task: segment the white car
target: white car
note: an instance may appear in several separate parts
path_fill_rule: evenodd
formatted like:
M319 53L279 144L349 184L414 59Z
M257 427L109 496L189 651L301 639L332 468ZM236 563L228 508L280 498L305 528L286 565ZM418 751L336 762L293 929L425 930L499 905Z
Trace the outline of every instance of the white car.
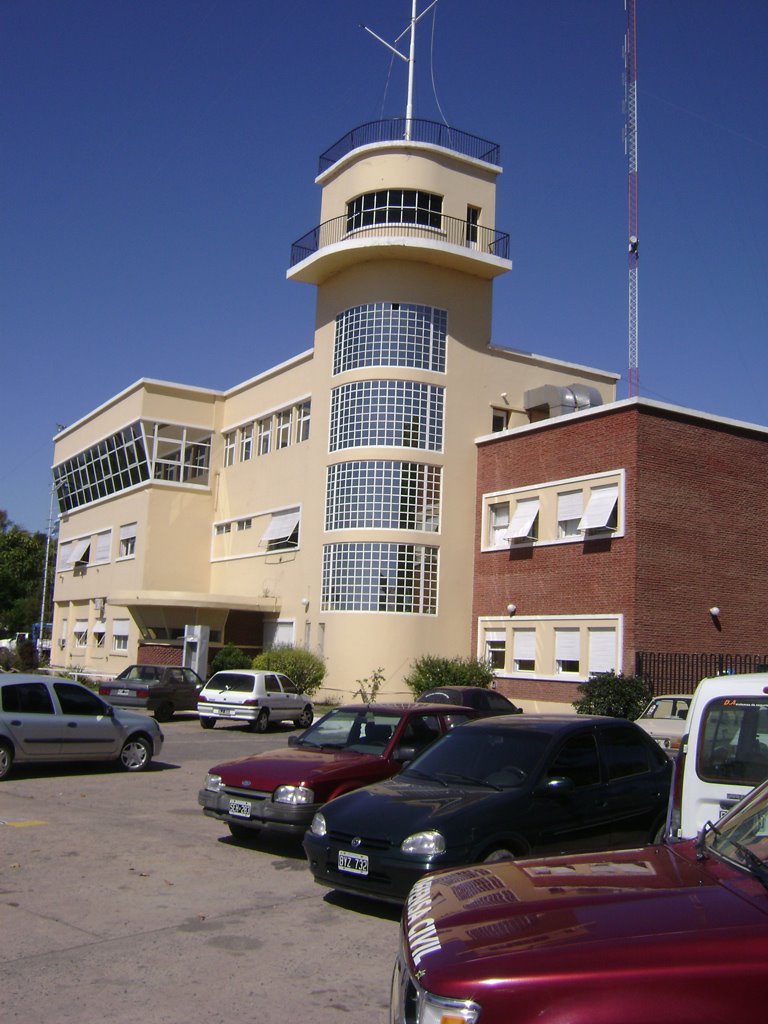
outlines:
M265 732L270 722L289 720L298 728L306 728L312 723L314 715L313 705L288 676L277 672L240 670L226 670L215 673L200 692L197 707L200 723L203 728L212 728L217 720L246 721L253 732Z
M0 677L0 780L8 775L14 763L74 761L116 761L125 771L136 772L147 770L153 757L159 755L163 742L163 734L155 721L144 715L114 708L82 684L61 678L30 674L14 674Z
M637 724L656 740L667 752L673 753L679 748L682 737L687 730L686 721L693 694L663 694L653 698L637 720Z

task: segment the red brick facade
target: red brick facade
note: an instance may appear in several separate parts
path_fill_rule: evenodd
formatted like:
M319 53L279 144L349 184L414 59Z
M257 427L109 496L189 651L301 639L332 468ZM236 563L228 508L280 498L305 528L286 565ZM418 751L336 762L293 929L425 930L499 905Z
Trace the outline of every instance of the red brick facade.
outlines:
M768 433L635 399L571 418L563 417L479 444L474 625L480 616L501 615L511 601L522 615L587 615L623 613L623 671L633 673L636 651L742 653L766 650L765 614L760 599L768 588L768 533L764 521L765 481L768 476ZM482 494L613 470L625 470L624 536L579 543L516 547L503 551L480 551ZM546 680L511 679L499 686L512 697L571 701L576 696L574 684ZM722 610L717 623L708 612L715 605Z

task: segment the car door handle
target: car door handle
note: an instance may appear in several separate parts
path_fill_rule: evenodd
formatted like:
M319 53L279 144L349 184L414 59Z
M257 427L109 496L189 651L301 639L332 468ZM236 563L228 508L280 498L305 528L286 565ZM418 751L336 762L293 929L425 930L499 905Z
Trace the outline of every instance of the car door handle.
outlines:
M20 727L23 723L19 720L12 720L11 723L12 726Z
M68 722L67 725L68 728L77 728L77 723L75 722Z

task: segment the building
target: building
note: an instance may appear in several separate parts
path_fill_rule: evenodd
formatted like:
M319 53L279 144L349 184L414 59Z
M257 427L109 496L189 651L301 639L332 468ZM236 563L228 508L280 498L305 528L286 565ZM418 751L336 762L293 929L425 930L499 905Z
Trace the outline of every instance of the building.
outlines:
M322 653L327 663L327 693L350 695L357 681L382 668L388 696L404 695L403 676L419 654L466 655L472 652L476 437L530 423L542 415L598 406L615 398L616 375L491 344L492 282L510 270L509 238L495 223L495 184L501 169L497 145L436 123L408 118L376 122L352 131L320 157L321 222L292 247L289 280L317 288L314 340L309 349L227 392L140 379L55 438L54 477L60 512L60 538L54 593L53 665L109 675L133 660L182 659L203 671L218 646L229 641L255 652L278 642L292 642Z
M495 664L499 689L529 710L571 706L579 683L598 671L645 675L656 691L691 691L701 677L725 671L746 671L766 663L765 615L756 598L768 588L768 549L762 508L768 461L768 428L635 398L483 437L478 443L477 546L473 612L476 650Z

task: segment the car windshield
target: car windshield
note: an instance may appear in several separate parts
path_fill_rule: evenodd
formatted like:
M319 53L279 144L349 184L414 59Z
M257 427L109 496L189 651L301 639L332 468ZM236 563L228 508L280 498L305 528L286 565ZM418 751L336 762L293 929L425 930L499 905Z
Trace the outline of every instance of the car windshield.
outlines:
M730 814L716 825L708 821L699 836L698 845L700 855L705 856L710 852L752 873L768 888L768 783L764 783L743 800Z
M448 733L403 770L402 776L426 777L444 782L463 782L504 789L518 786L536 770L552 738L546 732L486 728L480 732L471 728L459 728Z
M298 742L299 746L312 746L327 749L335 749L376 754L381 754L390 741L401 718L399 714L374 712L366 707L359 710L336 709L330 712L304 732Z
M668 696L666 697L660 697L652 700L642 713L640 719L685 719L689 705L689 700Z

